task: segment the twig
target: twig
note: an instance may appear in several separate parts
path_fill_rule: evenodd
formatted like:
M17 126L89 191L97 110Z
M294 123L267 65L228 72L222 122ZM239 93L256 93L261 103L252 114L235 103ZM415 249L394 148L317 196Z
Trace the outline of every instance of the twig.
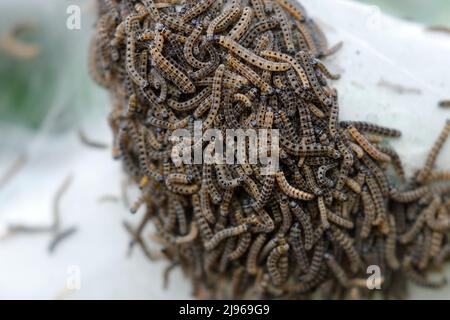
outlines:
M0 190L17 174L24 165L26 162L26 156L27 155L23 154L18 157L6 171L3 176L0 177Z
M59 231L60 227L60 204L62 196L63 196L69 187L72 181L72 177L70 174L63 182L61 186L58 189L55 196L53 203L53 223L52 227L55 232Z
M28 226L19 224L15 225L14 224L9 226L8 227L8 233L12 235L13 234L22 233L35 234L44 233L48 233L53 231L53 228L48 226Z
M53 253L59 243L60 243L65 239L72 235L78 231L78 228L75 226L74 226L67 228L67 229L56 234L51 241L49 245L48 250L49 253Z
M430 26L425 29L427 31L434 32L445 33L450 35L450 28L446 26L438 25L434 26Z
M439 107L444 108L450 108L450 100L443 100L439 102Z
M37 234L42 233L52 233L53 235L48 248L49 253L53 253L59 243L73 234L78 230L77 227L74 226L60 232L61 223L60 214L60 205L61 199L69 187L73 177L69 175L58 189L55 195L53 203L53 221L50 226L30 226L18 224L19 225L10 225L8 228L8 235L11 235L19 233Z
M128 233L132 236L132 240L130 244L128 255L129 255L131 254L131 250L135 243L138 243L147 258L152 261L156 260L161 257L154 252L147 248L147 246L142 238L141 234L144 226L145 226L146 222L149 218L148 215L147 215L140 224L137 229L138 230L134 230L132 226L126 221L123 222L123 224Z
M385 87L391 89L397 93L400 94L410 93L413 94L421 94L421 90L417 88L409 87L402 86L402 85L389 82L383 79L382 79L378 82L378 86Z
M102 196L96 200L100 203L110 202L114 202L115 203L120 201L120 198L118 196L106 194Z
M121 196L123 203L126 208L130 208L131 204L129 199L127 187L128 187L128 182L126 178L124 178L121 183Z
M108 148L108 144L92 140L88 137L82 129L79 129L78 133L79 135L80 141L87 146L98 149L104 149Z
M169 279L171 271L179 264L176 262L174 262L166 267L164 271L163 278L163 288L166 289L168 288L169 284Z

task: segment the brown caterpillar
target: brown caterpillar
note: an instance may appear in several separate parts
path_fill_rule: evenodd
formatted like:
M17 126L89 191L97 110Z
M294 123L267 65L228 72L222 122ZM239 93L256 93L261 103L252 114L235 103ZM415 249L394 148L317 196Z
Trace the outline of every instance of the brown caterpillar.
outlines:
M243 36L248 29L251 23L251 21L253 17L253 10L249 7L245 7L243 10L242 15L241 17L233 28L229 33L228 35L232 40L237 41Z
M301 22L302 21L304 20L304 16L303 13L295 4L288 0L275 0L277 4L278 4L282 7L291 15L297 20Z
M332 255L328 253L325 253L324 256L326 262L333 274L343 287L347 287L351 284L344 270Z
M205 248L209 251L213 249L223 240L227 238L239 235L247 231L248 230L248 226L246 223L245 225L241 225L236 227L232 227L225 229L222 230L213 235L214 236L210 238L210 240L204 243Z
M253 65L264 70L273 71L285 71L290 68L290 65L286 63L282 63L274 62L264 59L258 56L238 43L233 40L229 37L220 36L218 43L220 44L241 58Z
M240 0L232 1L231 7L229 8L221 14L214 18L208 26L206 34L209 37L213 36L217 32L221 32L236 19L237 19L241 11Z
M208 9L214 2L214 0L202 0L196 4L191 8L183 15L181 17L181 22L184 23L191 21L191 20L200 15Z
M327 209L326 213L327 215L327 219L337 225L343 228L348 229L353 229L354 225L352 221L346 219L340 216L328 209Z
M308 201L314 199L315 195L297 189L291 186L286 179L283 172L279 171L276 175L276 179L278 184L282 191L288 195L288 196L296 199Z
M419 182L424 182L428 177L437 158L447 139L450 132L450 120L447 120L446 124L443 129L441 133L436 141L427 158L426 163L423 169L419 171L419 173L415 179Z
M251 246L248 253L246 263L246 270L249 274L253 274L253 275L257 273L257 265L258 257L259 253L263 246L267 238L267 234L259 234Z
M231 56L230 55L227 61L230 66L235 69L240 73L247 79L267 94L269 94L273 93L273 88L267 83L263 81L259 75L250 68L246 66L240 62L235 58Z
M201 26L197 26L189 36L184 44L183 51L184 56L187 62L192 66L199 69L205 67L209 63L200 61L194 56L193 52L194 44L198 41L203 30Z
M347 234L346 234L336 227L331 225L332 238L336 240L337 243L342 247L346 254L349 259L350 265L352 272L357 272L360 268L362 264L361 258L352 243L352 241Z
M381 126L372 123L360 121L342 121L339 123L343 126L349 126L351 125L360 131L367 132L378 135L392 137L400 137L401 135L401 131L394 129Z
M391 160L391 159L388 155L383 153L376 148L352 125L350 125L347 129L350 134L361 147L373 158L379 161L388 162L392 161Z
M264 20L256 22L247 32L240 40L240 44L245 47L249 47L249 46L255 39L258 35L262 33L270 30L273 29L279 25L278 21L274 19L266 19L268 20Z
M292 57L286 54L285 54L278 52L266 50L265 50L260 53L263 57L271 58L282 61L282 62L289 63L299 76L302 83L302 89L306 89L310 88L307 76L305 72L299 63Z
M154 65L169 79L181 90L186 93L193 93L196 88L186 75L182 71L178 69L167 60L160 52L155 49L157 48L152 48L150 51L153 61Z
M285 13L278 4L274 4L274 8L275 14L277 18L279 21L282 33L284 44L286 48L287 52L291 53L295 52L295 47L292 33L291 26Z
M217 69L214 76L212 91L212 101L210 110L206 119L204 122L204 127L205 129L209 128L212 124L220 108L221 98L222 93L221 88L224 72L225 67L222 63Z
M402 203L406 203L415 201L421 198L430 191L429 186L425 186L412 190L406 191L400 192L402 191L392 190L390 195L392 199L398 202Z
M290 205L292 212L296 218L300 223L302 226L304 234L305 248L308 251L312 249L313 243L313 228L309 217L301 208L296 202L291 202Z
M279 286L282 284L282 280L283 278L281 270L280 271L277 265L277 264L282 257L287 253L289 249L289 245L286 243L287 244L281 245L272 250L267 259L267 268L272 281L275 286Z

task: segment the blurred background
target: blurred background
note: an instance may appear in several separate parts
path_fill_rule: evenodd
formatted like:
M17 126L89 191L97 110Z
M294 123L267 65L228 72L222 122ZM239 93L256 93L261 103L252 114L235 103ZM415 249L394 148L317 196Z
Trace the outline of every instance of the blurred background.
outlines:
M163 290L161 274L166 265L158 262L150 264L139 248L130 248L130 235L123 226L125 219L134 229L142 217L142 211L132 216L128 209L138 194L122 175L120 163L112 160L110 145L112 138L106 120L109 110L108 94L91 80L88 71L88 53L90 37L95 23L96 6L94 0L0 0L0 151L0 289L0 298L53 299L79 298L90 299L149 299L190 298L189 287L178 286L175 291ZM80 10L80 29L69 29L66 24L69 14L66 9L75 4ZM81 135L98 146L93 148L82 142ZM181 275L175 271L172 281L181 282Z
M450 2L446 0L435 0L431 1L415 0L358 0L358 2L379 6L382 11L399 17L400 18L425 24L426 25L443 25L450 26Z
M133 217L127 212L127 199L137 195L132 186L122 187L128 182L121 172L119 163L112 161L110 149L111 135L105 119L109 111L107 93L90 79L87 66L88 46L95 19L95 0L0 0L0 228L0 298L38 298L47 299L70 298L138 298L143 299L190 298L190 290L179 272L173 272L171 282L178 284L164 291L160 275L166 266L163 262L149 263L137 247L128 259L130 238L122 224L125 219L135 226L140 219L140 211ZM378 6L384 13L428 26L443 25L450 27L450 1L444 0L425 1L421 0L360 0L361 3ZM81 10L81 29L70 30L66 27L67 7L76 4ZM56 247L54 226L55 202L59 193L60 197L58 204L60 230L67 238ZM306 1L306 8L318 13L322 3L339 3L336 8L342 8L351 1L340 0ZM103 148L91 148L81 141L80 134L86 139L94 141ZM349 15L358 14L359 7L348 6ZM338 32L333 37L339 39L344 36ZM336 61L345 66L345 59Z

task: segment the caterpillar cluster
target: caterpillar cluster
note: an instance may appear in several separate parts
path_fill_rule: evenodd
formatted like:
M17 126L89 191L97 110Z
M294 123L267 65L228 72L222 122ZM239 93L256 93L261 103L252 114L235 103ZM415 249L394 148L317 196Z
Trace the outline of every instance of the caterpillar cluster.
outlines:
M148 223L155 225L162 255L181 268L193 282L195 296L203 298L308 298L318 292L325 298L368 298L380 293L385 297L405 298L407 279L424 286L437 287L445 284L427 279L427 270L443 264L450 252L449 231L450 189L446 172L435 172L434 162L450 131L450 123L446 125L424 168L406 183L400 156L387 144L387 139L401 136L399 131L370 123L340 120L338 94L328 81L340 78L328 71L322 60L337 50L339 45L329 48L324 34L299 3L292 0L98 0L99 15L90 55L92 78L111 92L113 109L108 119L114 135L114 157L121 159L129 176L140 185L142 195L131 208L134 213L144 204L146 216L137 230L128 229L149 258L154 259L141 232ZM193 130L195 120L203 120L203 129L278 129L280 133L279 170L272 175L263 175L259 164L187 164L174 162L171 156L174 145L169 136L178 128ZM372 290L367 285L368 267L380 267L379 290ZM193 148L204 148L201 143Z

